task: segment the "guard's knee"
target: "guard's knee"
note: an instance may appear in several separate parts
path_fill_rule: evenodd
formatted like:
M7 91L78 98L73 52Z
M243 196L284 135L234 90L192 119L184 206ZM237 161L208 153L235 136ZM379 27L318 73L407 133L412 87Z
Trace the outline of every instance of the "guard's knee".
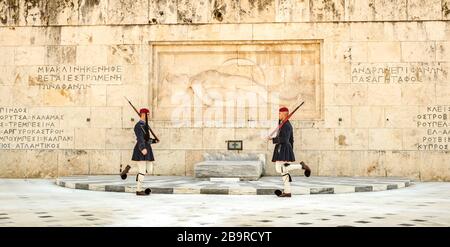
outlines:
M289 182L292 182L292 178L290 174L291 173L285 173L281 176L283 176L283 179L288 179Z
M144 178L145 174L141 173L138 173L136 176L136 181L140 181L141 182Z

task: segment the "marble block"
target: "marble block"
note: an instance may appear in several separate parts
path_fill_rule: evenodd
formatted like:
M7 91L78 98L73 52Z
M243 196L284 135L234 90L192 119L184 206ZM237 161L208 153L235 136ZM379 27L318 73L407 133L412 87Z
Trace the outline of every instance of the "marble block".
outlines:
M205 160L196 164L194 170L194 176L197 178L238 178L241 180L258 180L262 175L265 162L265 156L262 154L241 154L228 152L226 153L206 153L203 155Z

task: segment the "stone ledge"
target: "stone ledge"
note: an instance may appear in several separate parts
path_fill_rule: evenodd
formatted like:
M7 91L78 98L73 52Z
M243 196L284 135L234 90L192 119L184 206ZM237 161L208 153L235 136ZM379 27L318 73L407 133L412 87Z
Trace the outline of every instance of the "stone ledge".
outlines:
M227 195L273 195L275 190L282 189L282 183L280 177L263 177L257 181L246 181L228 182L199 180L191 177L169 176L146 176L144 186L151 188L153 194L204 194ZM391 177L392 178L356 177L293 177L292 188L292 193L297 195L318 194L335 194L365 192L372 192L404 188L413 185L412 181L408 179ZM119 175L106 175L102 176L82 176L62 177L55 180L58 186L75 189L98 191L119 192L125 192L134 193L135 189L135 178L129 178L125 180L121 180Z

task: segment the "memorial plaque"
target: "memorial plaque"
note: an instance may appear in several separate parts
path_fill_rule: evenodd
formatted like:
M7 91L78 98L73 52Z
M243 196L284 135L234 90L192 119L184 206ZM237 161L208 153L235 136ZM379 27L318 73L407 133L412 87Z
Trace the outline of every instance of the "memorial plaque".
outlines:
M151 43L151 51L152 61L151 65L153 92L153 107L155 119L160 120L183 120L187 122L200 122L202 127L212 122L217 123L232 123L239 120L260 122L276 118L277 106L282 105L292 107L302 101L306 102L301 114L294 115L293 120L316 120L322 117L322 90L320 49L321 45L319 41L253 41L221 42L161 42Z

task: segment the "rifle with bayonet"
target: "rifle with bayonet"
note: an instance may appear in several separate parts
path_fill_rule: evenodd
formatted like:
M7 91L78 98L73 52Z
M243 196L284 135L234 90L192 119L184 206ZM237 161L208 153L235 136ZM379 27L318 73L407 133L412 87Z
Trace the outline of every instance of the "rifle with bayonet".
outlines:
M150 133L152 134L156 141L157 144L159 142L159 138L155 135L153 131L148 124L148 117L146 113L146 119L145 128L146 132L144 138L147 141L151 140L150 139ZM136 107L132 104L130 100L129 100L125 97L124 97L137 114L140 118L140 114Z
M304 103L304 101L299 105L284 119L277 127L268 137L268 138L272 138L273 136L290 118Z

